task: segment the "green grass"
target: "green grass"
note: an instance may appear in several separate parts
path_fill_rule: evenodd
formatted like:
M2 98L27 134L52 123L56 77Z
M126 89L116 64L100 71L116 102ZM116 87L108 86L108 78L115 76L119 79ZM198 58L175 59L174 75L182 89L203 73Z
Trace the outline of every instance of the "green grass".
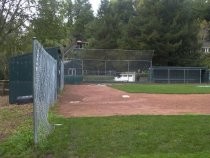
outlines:
M114 77L112 76L97 75L85 75L84 77L84 81L96 81L94 82L103 81L113 81Z
M32 106L30 105L9 105L1 107L0 108L0 157L25 157L25 153L28 149L27 148L33 144L32 139ZM32 153L34 152L30 152L30 154Z
M206 86L204 85L186 84L113 84L112 87L126 92L133 93L146 93L163 94L210 94L210 84L209 87L199 87L202 86Z
M149 158L153 157L158 158L169 158L185 157L183 158L201 157L205 158L210 157L210 116L202 116L196 115L192 116L188 115L184 116L122 116L94 118L71 118L67 119L62 117L56 116L51 114L51 122L63 125L59 126L56 126L54 132L43 142L35 149L33 145L33 139L29 120L13 135L0 145L0 157L48 157L63 158L67 157L72 158L137 158Z
M32 117L32 106L30 105L18 106L16 105L10 106L6 105L8 106L0 107L0 142L10 135L15 132L17 127L21 125L26 120L27 120Z

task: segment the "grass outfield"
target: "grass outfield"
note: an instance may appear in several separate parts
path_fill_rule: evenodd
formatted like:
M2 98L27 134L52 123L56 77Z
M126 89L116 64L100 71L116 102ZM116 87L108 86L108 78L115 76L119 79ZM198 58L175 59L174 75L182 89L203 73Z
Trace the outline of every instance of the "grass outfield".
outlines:
M61 126L57 126L51 135L35 149L33 145L33 139L31 125L31 118L20 127L17 130L14 134L2 142L0 142L0 157L8 158L13 157L30 157L53 157L58 158L62 157L77 158L127 158L172 158L182 157L187 158L193 158L201 157L205 158L210 157L210 116L198 116L196 115L192 116L188 115L184 116L119 116L95 118L70 118L68 119L61 117L50 114L51 122L63 125Z
M147 93L164 94L210 94L210 85L205 85L187 84L113 84L112 87L126 92L133 93Z

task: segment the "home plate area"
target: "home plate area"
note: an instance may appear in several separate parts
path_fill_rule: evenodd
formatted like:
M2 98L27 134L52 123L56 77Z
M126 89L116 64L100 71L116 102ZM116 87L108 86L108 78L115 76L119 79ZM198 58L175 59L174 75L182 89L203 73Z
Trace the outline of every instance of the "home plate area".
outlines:
M63 93L59 100L59 113L66 117L79 117L102 116L125 115L174 115L197 114L210 114L209 98L210 96L209 94L192 94L188 95L166 94L159 94L127 93L110 87L110 85L91 84L87 85L85 84L83 85L66 85Z

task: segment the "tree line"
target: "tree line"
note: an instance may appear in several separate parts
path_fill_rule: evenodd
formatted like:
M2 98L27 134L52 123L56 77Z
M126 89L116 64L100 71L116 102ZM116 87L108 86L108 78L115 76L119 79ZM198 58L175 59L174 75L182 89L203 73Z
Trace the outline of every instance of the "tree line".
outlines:
M202 37L205 31L209 31L210 11L210 2L207 0L102 0L98 10L95 15L89 0L10 0L0 0L0 7L0 79L7 78L8 63L9 57L31 51L31 41L32 37L36 37L45 47L64 46L73 45L78 39L89 43L88 47L92 48L107 49L155 50L153 61L153 65L170 66L210 66L210 55L201 53L201 46L203 41ZM210 35L205 33L207 37Z

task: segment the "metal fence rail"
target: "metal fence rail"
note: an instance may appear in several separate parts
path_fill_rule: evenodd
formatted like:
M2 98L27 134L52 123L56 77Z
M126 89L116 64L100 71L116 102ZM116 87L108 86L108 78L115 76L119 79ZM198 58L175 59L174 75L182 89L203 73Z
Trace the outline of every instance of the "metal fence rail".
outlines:
M65 55L65 60L70 59L68 58L86 59L90 59L99 60L97 59L106 60L147 60L152 61L153 56L154 54L154 50L133 50L115 49L79 49L75 48L77 49L73 49Z
M48 120L48 113L50 106L52 106L55 102L57 98L57 61L50 55L46 52L42 46L38 41L34 39L33 42L33 99L34 127L34 140L35 144L36 144L44 138L51 131L52 127L49 123Z

